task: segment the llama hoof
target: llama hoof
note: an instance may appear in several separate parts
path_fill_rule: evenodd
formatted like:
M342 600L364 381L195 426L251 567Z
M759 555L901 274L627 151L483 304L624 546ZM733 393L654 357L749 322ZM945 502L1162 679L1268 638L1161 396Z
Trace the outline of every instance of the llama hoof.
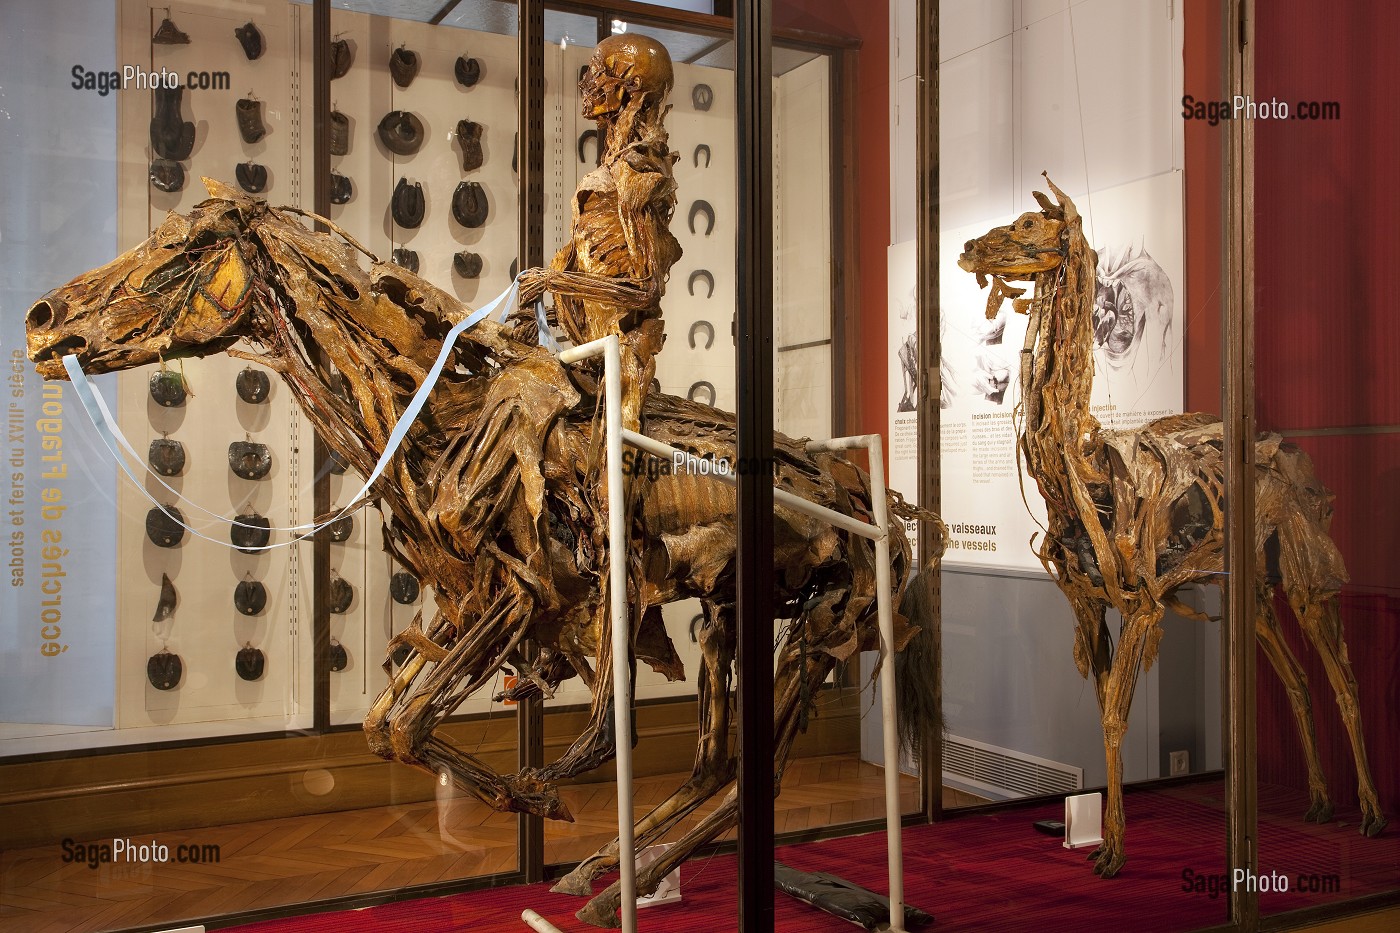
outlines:
M1384 830L1388 823L1387 819L1378 811L1368 811L1363 818L1361 825L1360 832L1367 837L1373 837L1377 836Z
M594 898L574 915L581 921L598 928L619 928L621 924L618 914L619 902L619 887L615 884Z
M1127 860L1123 854L1108 846L1104 846L1097 850L1094 859L1094 873L1103 878L1110 878L1115 876L1121 869Z
M591 882L585 875L581 875L577 868L563 877L550 889L552 893L557 893L575 896L590 896L592 892Z
M1305 821L1320 824L1328 823L1332 819L1333 813L1333 806L1330 800L1320 798L1314 800L1310 808L1305 815Z

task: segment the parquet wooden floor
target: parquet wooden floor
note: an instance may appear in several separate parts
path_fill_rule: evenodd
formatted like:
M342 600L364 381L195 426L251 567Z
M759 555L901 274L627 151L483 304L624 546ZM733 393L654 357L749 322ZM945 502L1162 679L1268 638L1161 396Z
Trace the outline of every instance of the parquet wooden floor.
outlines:
M516 861L516 817L497 813L470 798L446 797L431 802L161 833L157 842L169 848L171 862L154 864L110 863L91 868L82 863L65 863L60 845L0 853L0 933L85 933L125 929L376 892L514 870ZM800 759L790 763L775 811L775 829L779 833L883 817L883 771L845 755ZM546 823L546 862L577 862L613 839L616 833L616 785L609 783L573 785L561 790L577 820L574 824ZM636 781L633 808L638 818L676 789L686 775L666 775ZM218 863L182 864L176 862L178 845L219 846ZM917 781L901 778L901 798L906 811L918 808ZM683 831L719 803L717 798L689 818L677 832Z

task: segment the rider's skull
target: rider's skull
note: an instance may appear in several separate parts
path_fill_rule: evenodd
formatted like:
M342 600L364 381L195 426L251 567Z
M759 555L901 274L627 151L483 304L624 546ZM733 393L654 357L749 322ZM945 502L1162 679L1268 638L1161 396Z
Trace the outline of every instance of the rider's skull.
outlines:
M673 86L673 72L669 53L658 41L642 35L624 33L608 37L598 45L580 82L584 116L592 118L621 112L627 106L633 103L660 106Z

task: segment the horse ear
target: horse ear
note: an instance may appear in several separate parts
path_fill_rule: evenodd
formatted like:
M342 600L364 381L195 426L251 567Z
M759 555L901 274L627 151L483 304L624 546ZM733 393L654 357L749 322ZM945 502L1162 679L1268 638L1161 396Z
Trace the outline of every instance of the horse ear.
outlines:
M203 175L201 179L210 197L235 201L247 199L239 191L219 181Z

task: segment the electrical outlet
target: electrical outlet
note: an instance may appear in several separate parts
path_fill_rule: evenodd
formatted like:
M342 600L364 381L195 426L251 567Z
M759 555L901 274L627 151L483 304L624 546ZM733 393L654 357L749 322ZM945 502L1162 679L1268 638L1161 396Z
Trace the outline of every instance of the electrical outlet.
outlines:
M1189 752L1185 750L1169 752L1169 760L1170 776L1175 776L1186 775L1190 773L1190 767Z

